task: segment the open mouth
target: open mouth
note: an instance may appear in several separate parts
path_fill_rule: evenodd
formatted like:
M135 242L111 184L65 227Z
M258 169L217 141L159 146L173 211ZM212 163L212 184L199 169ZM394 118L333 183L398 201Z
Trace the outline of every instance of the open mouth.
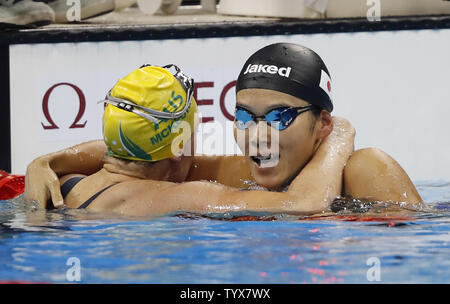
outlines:
M259 167L262 168L266 168L273 167L277 166L279 161L280 157L279 155L273 155L261 156L257 155L259 156L252 156L251 158L254 163Z

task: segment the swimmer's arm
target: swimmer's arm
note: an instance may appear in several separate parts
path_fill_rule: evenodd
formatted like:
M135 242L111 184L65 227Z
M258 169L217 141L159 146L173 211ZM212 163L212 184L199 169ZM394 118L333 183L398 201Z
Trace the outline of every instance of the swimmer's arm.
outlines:
M103 164L103 156L106 152L107 148L103 141L99 140L84 143L56 152L45 155L35 159L27 167L26 177L25 198L30 201L37 201L41 206L46 207L47 203L50 199L55 207L61 207L63 203L58 176L73 173L77 173L87 175L93 174L102 168Z
M290 193L263 191L241 191L235 188L203 181L195 181L178 184L145 180L127 182L127 185L121 185L136 194L127 197L118 192L116 197L101 204L94 205L89 209L101 211L110 211L124 215L139 216L159 216L174 212L180 212L184 211L204 213L221 213L247 210L265 212L277 212L301 214L313 214L321 211L311 201Z
M49 158L49 165L58 176L67 174L76 173L87 175L93 174L102 168L104 164L103 158L107 152L107 148L105 144L101 139L87 142L56 152L48 154Z
M167 205L176 204L174 210L164 210L168 212L181 211L186 211L216 213L243 211L275 212L280 213L310 214L314 214L322 211L305 195L296 195L293 193L274 192L257 190L253 191L241 191L235 188L204 182L189 182L177 186L164 196L171 202Z

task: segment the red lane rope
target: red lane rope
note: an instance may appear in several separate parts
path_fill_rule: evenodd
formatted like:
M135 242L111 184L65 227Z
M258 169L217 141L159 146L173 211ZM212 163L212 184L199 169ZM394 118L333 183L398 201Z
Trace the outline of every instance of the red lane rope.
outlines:
M0 280L0 284L49 284L47 283L37 282L33 282L21 280Z
M414 219L414 218L406 216L379 216L357 215L319 215L315 216L300 217L296 220L300 221L319 220L333 220L355 222L389 222L390 227L395 226L391 224L397 222L410 221ZM205 218L213 220L237 222L238 221L275 221L278 219L274 216L253 216L247 215L239 216L235 216L231 218L220 218L208 216L207 214L203 214L191 212L184 213L175 215L178 217L186 219L192 219Z
M5 200L13 198L23 193L25 189L25 176L21 175L13 175L6 172L0 169L0 200Z

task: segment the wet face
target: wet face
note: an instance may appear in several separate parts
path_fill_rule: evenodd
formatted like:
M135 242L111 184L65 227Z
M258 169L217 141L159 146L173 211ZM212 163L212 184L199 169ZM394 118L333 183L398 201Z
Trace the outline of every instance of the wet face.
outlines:
M319 123L310 110L297 116L294 120L286 129L279 131L269 125L263 120L259 120L255 123L251 123L249 127L243 130L239 129L235 120L234 127L235 139L241 150L245 155L255 181L260 185L273 190L280 190L293 179L311 158L320 141L320 136L316 130ZM284 93L263 89L245 89L238 92L236 106L245 109L257 116L262 116L274 109L282 107L298 107L309 106L307 102Z

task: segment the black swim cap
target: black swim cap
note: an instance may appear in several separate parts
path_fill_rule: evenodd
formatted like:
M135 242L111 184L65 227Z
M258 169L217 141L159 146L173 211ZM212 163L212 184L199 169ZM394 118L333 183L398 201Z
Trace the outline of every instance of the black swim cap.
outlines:
M333 110L333 106L331 96L331 78L327 68L320 56L310 49L300 45L289 43L277 43L265 47L257 51L248 59L240 73L237 81L236 92L245 89L254 88L267 89L282 92L304 100L330 112Z

